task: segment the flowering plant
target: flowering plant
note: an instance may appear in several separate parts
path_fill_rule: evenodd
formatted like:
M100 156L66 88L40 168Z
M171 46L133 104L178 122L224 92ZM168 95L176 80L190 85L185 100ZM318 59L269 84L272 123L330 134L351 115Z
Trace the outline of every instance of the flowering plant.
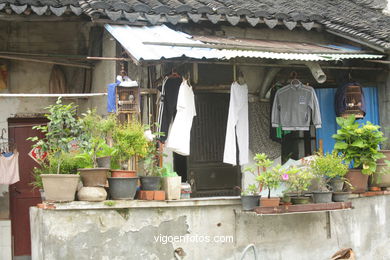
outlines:
M146 154L142 159L143 171L144 176L159 176L161 177L163 173L163 168L159 167L158 163L159 155L160 157L160 152L158 148L157 138L158 134L157 133L153 133L149 126L147 124L145 132L144 133L144 137L145 137L147 141L147 145Z
M299 196L303 194L303 192L307 191L308 190L313 178L314 178L313 174L306 168L291 167L287 170L286 174L288 175L288 180L287 178L286 182L288 186L288 190L291 192L296 192Z
M347 118L339 117L336 119L337 123L341 128L332 136L336 141L334 148L336 153L340 153L345 156L345 162L348 164L353 162L354 168L362 168L362 173L369 175L376 171L376 160L383 158L385 156L378 151L379 144L386 140L380 130L380 126L368 122L359 127L359 123L355 121L354 115L351 115Z

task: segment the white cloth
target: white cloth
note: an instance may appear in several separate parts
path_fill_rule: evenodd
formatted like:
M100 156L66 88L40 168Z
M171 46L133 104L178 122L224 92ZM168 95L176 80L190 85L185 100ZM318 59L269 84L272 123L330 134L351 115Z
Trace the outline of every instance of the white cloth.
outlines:
M235 165L237 164L236 153L236 134L237 136L237 140L239 151L239 164L242 165L247 164L249 160L249 138L248 115L248 86L245 84L241 85L234 81L231 87L229 110L225 140L224 155L223 162Z
M196 114L194 95L192 88L188 84L186 80L183 80L179 90L177 104L177 112L175 118L168 135L167 143L167 147L172 149L175 152L182 155L187 156L190 154L190 138L193 118Z
M13 184L19 181L19 171L18 158L19 154L18 153L14 153L14 154L8 157L7 157L0 155L0 184L6 184L8 185Z

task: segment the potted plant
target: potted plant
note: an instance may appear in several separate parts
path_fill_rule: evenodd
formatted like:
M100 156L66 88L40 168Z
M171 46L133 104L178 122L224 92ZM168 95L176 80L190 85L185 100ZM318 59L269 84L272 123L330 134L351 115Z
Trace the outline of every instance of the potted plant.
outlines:
M382 133L379 129L380 127L369 122L360 126L358 122L355 121L354 115L350 115L348 118L338 117L336 120L340 128L337 133L332 136L336 141L334 148L335 152L343 155L347 164L352 164L353 168L347 173L346 177L353 187L355 192L362 192L366 191L368 183L368 176L376 172L377 160L383 158L384 156L378 149L379 144L385 140Z
M107 178L110 168L110 160L111 156L114 152L113 148L108 146L106 142L107 137L115 126L116 120L113 115L103 119L100 115L96 114L96 110L88 110L87 113L83 114L82 123L87 137L83 151L79 156L89 163L89 167L79 169L83 186L88 187L104 187L107 183Z
M256 176L256 181L258 182L261 189L264 188L268 190L268 197L260 199L260 205L264 207L274 207L279 205L280 199L279 197L271 197L271 189L277 189L280 185L282 177L282 172L280 164L270 169L269 169L274 163L273 161L268 159L267 155L263 153L260 154L256 154L254 158L255 164L256 166L253 168L249 168L246 170L253 173L260 168L264 170Z
M295 194L297 196L291 196L291 202L294 204L306 204L310 202L310 198L305 196L304 197L304 192L308 191L309 187L311 184L314 177L313 175L308 169L304 168L301 169L296 167L289 167L285 172L286 176L284 179L287 184L288 188L288 191Z
M382 164L378 164L376 172L371 176L370 185L370 186L384 188L390 187L390 161L388 160L383 161L386 163Z
M45 115L48 120L47 125L35 126L32 128L39 130L45 134L45 138L32 137L28 139L37 143L32 146L39 149L43 152L47 152L49 156L48 165L48 171L40 175L45 193L46 200L51 201L73 201L79 181L79 175L75 174L78 172L64 172L62 164L66 162L65 158L76 147L82 147L86 137L83 131L82 122L76 118L76 107L72 103L67 105L63 104L60 97L55 104L48 107L49 113Z
M173 169L172 165L167 163L168 164L164 164L161 172L162 174L162 187L166 194L166 198L169 200L177 200L181 198L181 176L178 176L176 172Z
M158 190L160 189L161 185L162 168L158 164L159 155L160 155L157 145L156 135L152 133L150 129L149 129L144 132L144 137L148 140L147 151L146 155L143 158L141 162L143 170L141 178L141 189L149 191ZM181 181L180 183L179 187L181 185ZM179 197L180 199L180 194Z
M259 188L257 184L249 184L247 188L241 191L241 195L242 209L245 210L252 210L260 205L260 200L261 196L259 190Z
M136 121L132 121L122 124L117 124L114 128L112 134L114 152L113 157L114 163L118 168L126 170L112 170L112 176L108 178L110 193L112 199L134 199L137 189L139 179L136 173L136 169L131 168L130 161L136 161L137 157L141 158L147 155L148 141L144 135L144 129L143 125Z
M332 191L338 192L342 191L345 181L344 177L348 170L348 166L343 163L343 157L334 153L329 153L324 155L319 153L310 164L310 168L312 172L317 180L318 185L319 189L313 192L313 199L315 203L328 203L332 201ZM331 190L328 189L331 187Z

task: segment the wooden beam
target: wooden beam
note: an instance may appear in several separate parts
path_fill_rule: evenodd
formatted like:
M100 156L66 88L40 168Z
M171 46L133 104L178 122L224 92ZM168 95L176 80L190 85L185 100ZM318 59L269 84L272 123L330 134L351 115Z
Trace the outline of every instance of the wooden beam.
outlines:
M0 58L5 59L23 61L32 62L50 64L54 64L72 67L77 67L82 68L91 69L94 67L91 65L84 64L78 63L66 62L62 61L58 61L41 59L34 58L28 57L24 57L9 55L1 55L0 53Z

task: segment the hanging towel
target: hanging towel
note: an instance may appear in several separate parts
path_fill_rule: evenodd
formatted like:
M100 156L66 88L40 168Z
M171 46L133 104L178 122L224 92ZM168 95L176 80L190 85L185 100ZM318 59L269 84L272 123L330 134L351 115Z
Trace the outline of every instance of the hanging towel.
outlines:
M241 85L236 82L234 82L231 86L229 109L225 141L224 154L223 162L235 165L237 164L236 147L236 141L239 149L239 164L242 165L247 164L249 160L249 145L248 112L248 86L245 84Z
M15 183L19 181L19 171L18 158L19 154L17 152L12 155L8 157L2 156L1 154L0 159L0 184L5 184L10 185Z
M177 112L173 123L168 136L167 143L167 147L172 149L176 153L186 156L190 155L190 138L193 118L196 114L194 95L192 88L188 84L186 80L184 80L181 85L179 90L177 102Z
M116 112L116 87L122 82L118 81L116 83L112 83L108 85L107 94L107 112Z
M249 134L250 140L249 147L253 154L260 153L264 153L272 160L277 158L281 156L281 144L272 140L269 138L270 120L270 103L268 102L255 101L249 103Z

